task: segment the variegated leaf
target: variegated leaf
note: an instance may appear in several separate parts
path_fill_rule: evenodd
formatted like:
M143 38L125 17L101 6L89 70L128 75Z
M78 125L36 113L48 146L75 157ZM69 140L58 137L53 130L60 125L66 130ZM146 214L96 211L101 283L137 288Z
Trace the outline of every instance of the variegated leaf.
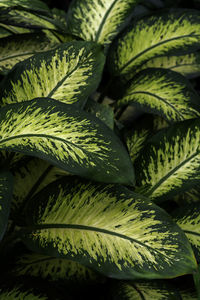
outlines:
M75 103L82 106L89 95L96 90L100 80L105 60L105 58L101 50L101 47L91 42L73 41L59 46L58 48L43 53L39 53L28 59L18 64L8 75L2 82L0 86L2 91L1 93L2 105L29 100L38 97L46 97L53 98L62 102L69 104Z
M200 98L187 80L180 74L171 70L151 68L142 71L135 76L126 90L122 98L117 101L117 107L128 105L133 105L142 110L160 115L169 121L180 121L200 116Z
M31 3L30 0L1 0L0 3L0 7L10 8L11 7L18 7L25 8L29 10L32 10L40 12L48 12L49 10L48 6L42 1L38 0L31 0Z
M24 27L30 29L48 29L64 31L62 27L60 27L60 23L53 19L51 12L43 14L39 14L36 12L28 9L17 7L10 7L8 8L4 7L0 7L0 23L6 24L8 25L20 27Z
M185 236L179 228L164 211L151 202L121 186L96 184L85 181L76 180L71 177L55 182L44 189L27 204L27 227L22 238L27 246L34 251L44 254L73 260L111 277L127 279L140 278L168 278L191 272L196 268L196 263L188 241Z
M139 0L102 0L98 1L94 0L76 0L71 3L68 11L67 20L68 29L74 36L79 36L85 40L90 41L94 41L103 45L108 46L121 29L127 17L130 13L138 1Z
M86 111L94 115L107 125L109 128L113 130L114 126L114 113L111 107L107 105L101 104L89 98L84 108L85 110Z
M0 72L4 73L10 70L13 66L19 62L24 60L32 56L38 52L41 52L49 50L56 47L56 44L51 42L46 36L44 33L40 32L41 33L33 33L13 35L1 39L0 48Z
M113 284L111 291L111 300L170 300L168 299L173 300L181 299L178 290L167 282L163 281L156 281L150 280L152 281L141 281L131 282L133 281L126 282L122 282L122 281L115 284Z
M70 175L65 171L53 166L46 161L36 158L30 158L29 161L17 168L13 171L14 181L15 183L13 193L13 199L11 203L11 211L12 215L18 217L20 211L22 215L22 210L26 204L26 203L34 194L38 192L47 185L52 182L63 176Z
M0 299L9 300L21 299L26 300L48 300L49 298L47 296L36 293L33 292L32 289L26 290L28 291L21 290L21 287L19 286L17 286L12 289L2 290L0 290Z
M162 56L177 55L185 54L189 51L193 51L200 48L200 11L188 10L175 10L169 13L165 13L158 15L149 16L141 19L131 24L131 26L124 33L122 37L117 40L110 53L109 60L110 71L114 73L114 75L124 75L128 78L146 63L156 57Z
M200 75L200 52L195 52L186 55L176 56L169 56L157 57L153 59L142 65L141 69L152 68L161 68L170 69L174 71L178 72L185 76L189 78L194 78Z
M52 11L53 18L59 22L63 28L66 28L67 26L66 14L64 10L56 9L58 8L53 8Z
M135 163L135 167L137 172L137 177L138 191L154 200L159 201L165 200L170 198L181 192L183 192L193 187L199 182L200 176L200 169L199 165L200 161L200 119L196 119L194 120L189 120L181 122L161 131L152 138L148 140L147 144Z
M192 188L191 189L184 192L185 193L180 193L175 196L174 199L176 202L180 204L180 206L184 205L185 204L196 202L199 202L200 200L200 189L198 184L196 185Z
M8 172L4 171L1 171L0 174L0 240L1 240L5 232L7 225L10 209L10 204L12 195L13 181L12 175Z
M0 22L0 27L2 30L3 28L5 33L5 29L8 33L8 34L3 37L9 36L13 34L18 34L29 33L33 32L33 30L26 28L20 27L4 24Z
M62 103L55 100L42 98L14 104L7 105L0 110L0 149L11 150L42 158L71 173L98 181L109 182L115 182L133 185L134 179L134 173L129 156L120 140L111 130L98 119L90 114L79 110L73 106Z
M54 281L59 280L63 280L67 283L83 284L99 283L104 281L104 278L100 274L95 272L88 268L76 262L64 259L57 258L43 255L35 253L30 253L19 257L16 261L15 266L12 270L13 276L28 276L37 277Z
M198 261L200 262L200 203L191 203L189 204L181 207L175 211L173 213L173 217L175 221L179 226L185 233L188 239L192 245Z

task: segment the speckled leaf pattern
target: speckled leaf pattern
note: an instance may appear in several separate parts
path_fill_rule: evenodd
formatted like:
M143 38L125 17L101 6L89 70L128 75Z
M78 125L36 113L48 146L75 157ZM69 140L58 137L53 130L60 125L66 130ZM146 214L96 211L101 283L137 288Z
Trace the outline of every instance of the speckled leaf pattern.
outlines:
M67 17L68 30L74 35L79 36L83 39L89 41L94 41L98 43L102 44L106 46L110 44L114 38L119 32L125 20L136 4L139 0L98 0L100 1L92 0L75 0L70 5Z
M8 8L13 7L20 7L25 8L31 10L35 10L41 12L43 11L47 12L49 9L47 5L42 1L38 0L31 0L31 3L30 0L1 0L0 3L0 7L4 7Z
M173 217L174 219L179 226L185 233L188 239L192 245L193 247L198 261L200 261L200 203L191 203L189 204L181 207L175 211L174 210Z
M130 132L125 136L127 148L128 148L128 151L131 158L132 163L134 163L137 158L138 157L146 142L148 137L149 137L150 132L148 129L144 129L140 128L142 129L137 129Z
M131 282L122 282L124 281L119 282L112 286L111 293L111 300L166 300L174 300L181 299L180 296L179 292L172 286L168 283L164 281L157 281L153 280L155 281L143 281L135 282L129 281Z
M0 240L1 240L5 232L7 225L10 209L10 205L12 194L13 183L13 179L11 173L5 171L1 171L0 174Z
M0 149L8 149L44 159L57 166L71 173L98 181L109 182L114 182L133 185L134 179L134 173L128 153L116 135L100 120L88 113L81 111L73 106L62 103L55 100L42 98L5 106L0 111Z
M200 122L199 118L194 120L189 120L178 123L160 132L149 140L135 164L135 166L137 173L137 183L140 188L137 190L149 197L153 200L160 201L168 199L195 186L199 182L200 176L200 170L199 166L200 160L200 150L199 146L200 138Z
M50 164L46 161L36 158L30 158L29 161L17 168L13 172L15 185L13 191L13 199L11 203L11 212L18 215L18 211L22 212L22 209L26 203L23 202L30 199L28 198L32 196L38 192L47 185L52 182L63 176L69 175L67 172L54 166ZM31 191L31 196L30 194Z
M71 178L58 181L50 185L29 202L27 212L27 231L22 238L27 246L35 252L73 260L81 263L111 277L127 279L140 278L168 278L192 272L196 265L190 245L185 236L179 228L164 211L151 202L121 186L109 184L108 185L98 184L77 180Z
M33 30L26 28L20 27L4 24L0 22L0 30L4 30L3 36L0 37L4 37L9 36L13 34L18 34L29 33L33 32ZM6 34L5 35L5 30L8 33Z
M1 84L2 93L1 98L4 105L9 103L25 101L38 97L47 97L55 99L68 104L76 103L82 106L87 98L97 87L101 78L101 74L104 66L105 58L101 50L101 47L91 42L80 42L75 41L63 44L54 50L37 54L30 58L20 63L12 70Z
M125 75L131 74L150 60L156 57L163 56L187 54L190 51L198 49L200 45L200 12L188 9L186 10L175 10L172 12L147 17L132 23L122 37L117 40L115 46L114 44L110 54L109 61L110 71L114 73L114 75Z
M30 253L32 254L27 254L20 257L16 260L15 266L12 271L15 276L28 276L39 277L41 278L55 281L56 280L65 280L65 282L73 283L78 284L89 284L93 282L99 282L97 283L103 282L103 278L100 274L95 272L88 268L76 262L64 259L61 259L54 257L47 256L35 253Z
M148 61L147 63L142 65L141 69L152 68L163 68L170 69L179 73L189 78L194 78L200 75L200 53L198 52L194 52L196 53L191 53L186 55L174 56L169 56L157 57L153 59Z
M32 56L38 52L41 52L49 50L56 47L56 44L51 42L46 36L44 33L40 32L41 33L34 33L24 34L12 35L8 37L1 39L0 48L0 72L5 73L10 70L13 66L19 62L24 60Z
M162 69L151 68L142 71L135 76L131 81L131 83L125 92L122 98L117 101L117 107L128 105L134 105L140 109L148 112L157 114L162 116L169 121L180 121L193 118L200 116L200 99L198 95L187 80L181 75L176 72L170 70Z
M48 300L48 297L46 296L38 295L33 292L32 289L25 291L20 289L22 288L17 286L12 289L5 290L1 291L0 289L0 298L6 300L16 300L20 299L27 300Z

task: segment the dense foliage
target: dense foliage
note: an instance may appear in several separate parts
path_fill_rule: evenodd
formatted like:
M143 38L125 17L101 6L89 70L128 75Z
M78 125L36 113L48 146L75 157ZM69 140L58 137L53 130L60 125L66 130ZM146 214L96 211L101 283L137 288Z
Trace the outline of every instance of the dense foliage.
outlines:
M200 96L198 87L200 71L200 0L192 1L188 5L184 1L158 0L77 0L64 2L59 6L55 1L25 0L0 0L0 186L0 259L1 265L0 288L0 299L58 299L105 299L118 300L200 299L200 187Z

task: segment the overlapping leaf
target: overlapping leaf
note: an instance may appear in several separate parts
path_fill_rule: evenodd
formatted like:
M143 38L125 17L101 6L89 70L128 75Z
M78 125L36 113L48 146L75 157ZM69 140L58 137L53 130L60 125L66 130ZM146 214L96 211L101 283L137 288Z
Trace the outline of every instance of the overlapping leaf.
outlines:
M174 71L178 72L185 76L189 78L193 78L198 76L200 73L200 52L196 52L185 55L175 56L169 56L157 57L151 60L147 61L147 63L142 65L141 69L152 68L163 68L170 69Z
M13 171L15 185L14 186L13 195L13 199L11 205L11 213L18 216L20 210L22 216L22 210L26 204L26 203L34 194L38 192L47 185L52 182L58 179L59 177L69 175L67 172L51 165L46 161L36 158L30 158L28 162L21 164L21 166L17 168Z
M68 29L73 35L79 36L85 40L90 41L94 41L101 44L105 45L109 45L117 34L118 34L126 18L129 14L138 1L136 0L129 0L125 1L121 0L102 0L98 1L92 0L88 0L84 1L80 0L75 0L77 1L72 2L69 8L68 13L67 19Z
M50 41L44 33L40 32L41 33L34 33L14 35L4 38L1 39L0 48L0 72L5 72L9 70L17 63L24 60L37 53L37 52L41 52L49 50L53 48L55 48L56 44L55 43L51 43Z
M1 32L3 29L3 36L0 35L0 37L4 37L9 36L13 34L20 34L33 32L33 30L26 28L14 26L1 23L0 24L0 28Z
M55 100L42 98L30 101L7 105L0 110L0 149L8 149L42 158L71 173L98 181L109 182L115 182L132 185L134 181L134 174L129 156L121 142L110 129L95 117L88 113L80 111L73 106L61 103Z
M153 138L149 140L140 156L135 164L139 189L138 190L154 200L158 201L168 199L175 195L191 188L200 181L200 170L199 166L200 160L200 150L199 146L200 140L200 122L199 118L194 120L189 120L178 123L156 134Z
M163 69L159 69L150 68L142 71L133 78L130 85L126 90L122 98L118 100L117 107L128 105L134 105L139 108L147 111L151 113L155 113L164 117L169 121L180 121L186 119L194 118L200 115L200 98L187 80L181 75L176 72L169 70Z
M29 202L27 213L27 231L23 237L24 243L34 251L44 254L73 260L81 263L111 277L128 279L139 278L168 278L191 272L196 266L190 246L184 234L165 212L151 202L123 187L112 185L95 184L78 180L71 177L56 182L50 185Z
M198 261L200 261L200 203L191 203L174 211L173 215L174 219L176 222L185 233L193 247Z
M159 15L150 16L139 20L133 23L129 29L124 33L122 37L118 39L111 52L109 60L110 71L114 73L114 75L126 75L126 77L132 77L134 72L150 60L156 57L162 56L177 55L185 54L189 51L193 51L200 48L200 13L196 10L175 10L170 13L166 13Z
M1 171L0 174L0 240L1 240L4 234L5 230L7 226L8 219L10 210L10 205L12 194L13 183L12 176L9 172L3 171Z
M21 287L19 286L17 286L12 289L4 290L0 290L0 298L6 300L22 299L25 300L48 300L48 297L45 295L38 295L38 293L35 294L32 290L33 289L30 289L26 291L20 289Z
M91 42L80 42L74 41L61 45L57 49L43 53L39 53L19 64L12 70L1 84L2 93L1 94L2 104L6 104L30 100L37 97L49 97L68 104L77 103L83 106L84 102L91 93L96 90L100 80L104 64L105 58L101 50L101 47Z
M29 10L32 10L40 12L48 12L49 8L48 7L43 1L37 0L32 0L31 2L28 0L1 0L0 5L0 7L4 7L8 8L13 7L18 7L25 8Z
M121 282L114 284L116 285L113 284L111 292L111 299L116 300L148 300L152 299L157 300L174 300L181 299L177 289L172 286L168 283L164 281L145 281L133 282L129 281L131 282Z
M41 278L55 281L56 280L63 280L66 282L78 284L86 284L97 283L103 282L103 277L99 274L84 266L76 262L64 259L57 258L43 255L35 253L24 255L18 258L12 272L16 276L28 276L37 277Z

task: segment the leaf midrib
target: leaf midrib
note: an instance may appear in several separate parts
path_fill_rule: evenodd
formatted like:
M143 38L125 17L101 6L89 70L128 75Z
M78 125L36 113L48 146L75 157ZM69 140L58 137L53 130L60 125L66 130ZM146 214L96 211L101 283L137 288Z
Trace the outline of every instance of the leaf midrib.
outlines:
M131 96L135 94L143 94L151 96L160 100L165 103L165 104L169 106L180 116L181 120L184 118L182 114L169 102L168 102L163 98L157 95L150 92L142 91L135 91L131 93L126 96L127 97ZM123 101L122 99L121 101Z
M0 146L2 142L4 143L8 141L20 138L38 137L40 137L56 140L60 141L66 144L68 143L68 144L72 145L72 146L80 149L84 152L89 153L89 151L87 151L87 150L83 148L78 145L68 141L69 140L67 140L54 136L42 134L22 134L24 135L19 135L12 137L7 138L2 140L0 140Z
M196 151L196 152L183 161L177 166L174 168L158 181L146 194L146 196L151 196L154 191L164 182L174 173L179 169L186 164L196 156L199 154L200 154L200 151Z
M136 243L153 251L165 257L169 257L167 255L154 248L135 239L127 236L123 234L118 233L113 231L95 227L85 225L71 224L61 224L55 223L57 224L47 224L35 225L28 227L25 228L25 232L31 233L30 232L38 230L55 229L75 229L89 231L94 231L94 232L106 234L114 236Z
M189 34L191 35L184 35L180 37L176 37L163 41L152 46L147 49L146 49L139 53L128 61L125 65L120 68L122 69L119 69L120 74L128 65L129 65L135 60L139 57L151 50L159 46L172 41L185 38L190 37L199 37L199 35L193 35ZM153 56L151 59L154 58ZM144 63L140 64L143 65L143 64Z
M115 0L110 6L108 10L106 12L99 26L98 30L96 34L96 36L94 40L96 42L98 42L100 36L104 26L106 22L106 20L111 12L117 1L118 0Z

